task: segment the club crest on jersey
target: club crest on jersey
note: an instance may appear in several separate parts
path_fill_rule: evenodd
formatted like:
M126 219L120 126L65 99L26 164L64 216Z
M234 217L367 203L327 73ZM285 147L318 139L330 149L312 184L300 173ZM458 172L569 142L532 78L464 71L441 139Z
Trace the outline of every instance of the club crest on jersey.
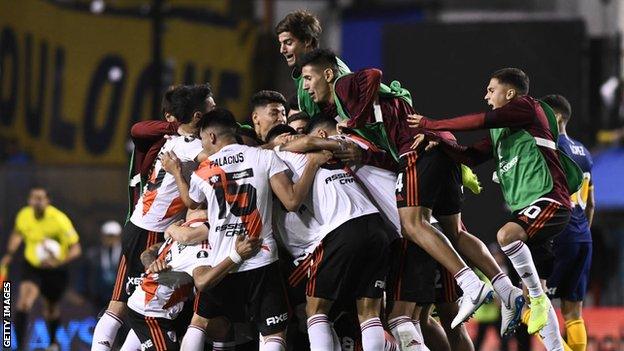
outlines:
M202 250L197 253L197 258L199 259L203 258L207 258L209 255L207 251L203 250Z
M178 244L178 253L181 253L187 246L187 245Z
M218 175L214 175L209 178L209 181L212 186L213 185L220 182L220 176Z
M153 347L154 345L151 339L148 339L148 340L141 344L141 350L144 351L149 349Z
M167 335L171 341L175 343L177 340L177 336L175 331L167 331Z
M171 251L168 251L165 257L165 262L169 263L172 259L172 255Z

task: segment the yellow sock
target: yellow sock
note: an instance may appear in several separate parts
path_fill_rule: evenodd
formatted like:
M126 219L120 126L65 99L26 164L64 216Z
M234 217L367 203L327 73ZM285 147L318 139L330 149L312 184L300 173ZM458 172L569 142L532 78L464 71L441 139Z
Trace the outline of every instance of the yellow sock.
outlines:
M528 324L528 321L530 317L530 308L529 310L528 308L523 311L521 319L523 324ZM563 346L565 351L577 351L577 349L572 349L566 342L565 340L562 340L562 344ZM539 333L534 334L534 335L539 341L543 346L543 342L541 338ZM582 349L578 349L579 350L584 350L582 351L586 350L584 348ZM567 325L566 323L566 327L567 329ZM570 340L569 338L568 336L568 340Z
M585 351L587 346L587 335L585 325L583 319L578 319L574 320L570 320L565 322L566 335L567 342L570 346L573 351Z

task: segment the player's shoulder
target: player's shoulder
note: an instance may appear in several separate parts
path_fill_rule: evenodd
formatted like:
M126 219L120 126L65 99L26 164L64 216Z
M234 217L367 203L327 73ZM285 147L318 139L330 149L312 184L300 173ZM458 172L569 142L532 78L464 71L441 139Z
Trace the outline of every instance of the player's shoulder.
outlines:
M35 217L34 216L34 211L32 207L28 206L23 206L18 212L16 216L16 222L22 222L30 220Z
M63 212L57 208L52 205L48 205L46 209L46 215L47 215L53 218L63 220L69 220L68 216Z

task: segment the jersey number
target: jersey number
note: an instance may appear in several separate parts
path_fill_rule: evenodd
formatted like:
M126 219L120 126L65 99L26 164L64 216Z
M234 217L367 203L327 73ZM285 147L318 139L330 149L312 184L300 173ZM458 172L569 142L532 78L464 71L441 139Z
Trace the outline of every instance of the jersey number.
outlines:
M216 184L215 188L214 188L219 206L219 219L225 218L227 208L226 203L230 203L230 212L234 215L238 217L249 215L257 208L256 203L256 188L249 184L238 185L235 181L229 181L225 188L220 184Z

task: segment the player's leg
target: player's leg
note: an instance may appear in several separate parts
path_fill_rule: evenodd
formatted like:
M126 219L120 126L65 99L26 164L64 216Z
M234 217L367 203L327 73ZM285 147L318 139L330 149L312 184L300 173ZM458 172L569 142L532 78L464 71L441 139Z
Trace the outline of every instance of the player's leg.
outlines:
M436 303L436 309L442 326L446 334L452 350L457 351L474 351L474 347L466 328L464 324L459 325L455 327L452 327L452 322L459 308L460 308L456 302L446 302L442 303Z
M573 351L585 351L587 347L587 334L583 318L582 317L582 301L569 301L561 299L561 311L564 317L566 334L566 342Z
M449 166L441 151L433 150L417 156L415 152L402 156L400 162L400 173L398 174L396 192L400 219L404 236L415 242L453 274L464 292L469 298L464 300L455 322L459 324L465 320L486 300L491 296L492 292L476 275L459 256L452 246L448 238L430 224L431 211L434 207L444 186L443 181L453 182ZM461 205L460 199L448 199L456 208L454 213L459 213Z
M92 351L109 351L114 343L117 333L123 322L123 317L127 309L126 304L129 297L137 286L140 284L145 267L141 264L140 257L141 253L152 245L163 240L163 234L145 230L136 226L132 222L128 222L124 228L122 235L122 254L120 258L116 280L111 299L107 309L98 322L94 330L93 337Z
M461 214L455 214L453 215L437 215L436 217L445 234L449 235L454 245L463 256L485 274L491 282L494 289L500 298L501 302L501 335L507 335L513 332L520 322L522 309L524 305L524 298L521 289L514 286L509 278L501 269L484 243L466 230L461 220Z
M252 306L250 314L250 319L256 326L262 337L260 348L261 351L286 351L286 329L288 325L290 317L290 311L284 280L278 262L274 262L268 265L249 271L249 287L250 295L248 295L247 305Z
M30 312L34 304L40 293L40 290L34 279L27 278L25 268L25 276L19 286L19 290L16 308L15 321L14 319L15 331L19 348L27 349L26 344L27 343L28 321ZM24 266L29 265L27 262Z
M181 351L202 350L204 346L206 338L206 331L208 323L207 319L200 316L196 313L194 313L190 323L181 343ZM198 293L195 298L195 301L198 301L199 295Z
M381 298L370 298L364 297L356 300L356 302L358 313L358 319L360 323L362 342L363 351L384 350L385 338L383 326L380 318L381 304Z
M120 349L120 351L140 351L141 349L141 342L133 329L130 329L130 330L127 335L125 340Z
M66 289L68 282L69 274L66 269L55 269L53 270L44 270L42 277L41 295L43 296L43 315L50 338L50 344L58 346L56 338L56 332L60 323L61 314L59 302L61 299Z
M426 346L432 351L450 351L451 348L444 330L435 318L430 315L433 309L433 305L429 304L422 307L419 314L415 313L412 317L414 324L418 323L421 328Z

